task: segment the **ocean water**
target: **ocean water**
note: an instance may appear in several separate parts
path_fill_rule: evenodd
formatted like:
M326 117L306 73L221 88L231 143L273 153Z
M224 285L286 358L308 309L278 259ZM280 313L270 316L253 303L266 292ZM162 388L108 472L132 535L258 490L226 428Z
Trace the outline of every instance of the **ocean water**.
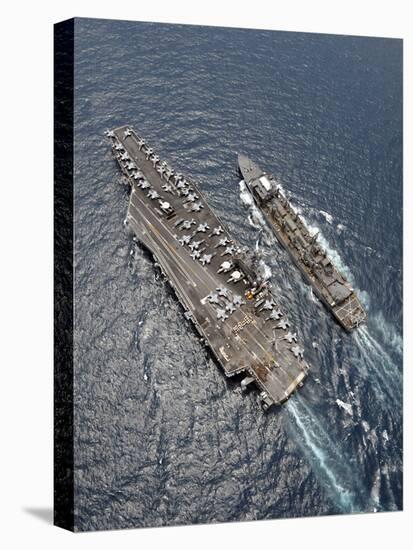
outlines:
M81 19L75 25L75 523L78 530L106 529L400 510L402 506L402 43L398 40ZM157 277L150 256L132 241L123 226L129 196L103 131L130 123L174 168L195 179L212 206L240 242L258 249L272 274L273 287L305 345L305 355L313 367L304 387L286 405L264 414L257 401L257 391L242 395L238 380L228 380L198 338L166 283ZM320 304L254 209L241 200L235 153L246 153L278 180L309 225L320 230L320 239L359 293L369 315L368 324L347 335Z

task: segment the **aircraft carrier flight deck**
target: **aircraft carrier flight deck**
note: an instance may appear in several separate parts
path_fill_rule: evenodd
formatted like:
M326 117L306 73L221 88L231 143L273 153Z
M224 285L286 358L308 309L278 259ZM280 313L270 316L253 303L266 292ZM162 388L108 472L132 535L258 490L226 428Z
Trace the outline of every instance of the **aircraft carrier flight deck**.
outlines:
M309 368L303 356L304 351L293 328L271 292L270 283L261 276L258 261L255 255L238 244L230 235L223 224L212 211L197 186L187 178L177 173L128 125L107 132L116 159L128 180L131 189L126 222L138 241L149 250L173 289L185 311L184 316L192 321L204 344L208 346L227 376L244 373L241 386L244 391L251 383L257 385L263 409L285 402L295 390L302 385Z

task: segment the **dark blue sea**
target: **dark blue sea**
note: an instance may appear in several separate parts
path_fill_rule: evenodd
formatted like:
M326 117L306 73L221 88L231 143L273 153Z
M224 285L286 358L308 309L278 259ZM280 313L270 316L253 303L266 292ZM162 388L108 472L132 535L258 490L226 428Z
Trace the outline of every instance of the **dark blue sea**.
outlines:
M75 519L77 530L106 529L400 510L402 505L402 48L401 40L82 19L75 20ZM241 243L258 249L272 273L273 288L304 343L306 359L313 366L304 387L285 406L263 413L255 391L242 395L238 381L227 379L184 317L181 307L163 280L157 278L150 256L132 241L123 228L129 196L103 131L126 124L132 125L173 167L196 181L213 208ZM277 179L309 225L320 230L320 240L356 288L368 313L368 323L350 335L342 330L313 295L254 209L242 203L235 153L243 151Z

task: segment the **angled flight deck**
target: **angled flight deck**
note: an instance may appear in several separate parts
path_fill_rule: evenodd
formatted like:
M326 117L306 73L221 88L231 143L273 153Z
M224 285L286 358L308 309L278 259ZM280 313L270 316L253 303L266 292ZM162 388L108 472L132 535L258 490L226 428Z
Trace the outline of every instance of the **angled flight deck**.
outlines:
M263 407L267 409L274 404L282 404L303 383L309 368L303 356L303 349L297 340L297 336L270 290L270 284L258 275L256 258L231 237L224 226L207 205L205 198L193 182L172 170L128 125L108 132L114 154L130 185L131 190L126 222L137 238L153 255L185 310L185 316L192 321L203 341L211 350L227 376L245 372L241 385L244 390L252 381L258 386Z
M326 253L317 241L317 235L312 235L283 193L272 176L263 171L258 165L244 155L238 155L238 165L244 181L256 204L260 208L272 230L280 243L289 253L294 262L320 299L331 312L340 325L348 331L358 327L366 318L366 314L356 294L342 273L340 273Z

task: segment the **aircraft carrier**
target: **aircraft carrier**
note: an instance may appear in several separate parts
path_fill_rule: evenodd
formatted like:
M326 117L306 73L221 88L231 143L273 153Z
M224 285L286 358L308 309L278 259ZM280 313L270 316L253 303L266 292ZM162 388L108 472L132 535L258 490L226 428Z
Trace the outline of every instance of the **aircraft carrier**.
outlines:
M317 241L317 234L312 235L297 212L292 206L273 177L259 168L257 164L241 153L238 157L238 165L244 181L256 204L263 214L270 227L281 244L289 253L292 259L316 294L331 312L340 325L349 331L359 326L366 318L366 313L353 289L344 276L340 273L326 253Z
M224 225L209 208L204 196L193 182L175 171L128 125L105 133L110 139L113 152L131 188L128 210L125 222L138 241L149 250L184 308L186 318L192 322L204 344L208 346L228 377L242 373L241 388L245 390L252 384L258 387L261 404L266 411L271 405L284 403L296 389L302 385L309 368L303 356L303 350L288 320L270 290L270 283L261 275L259 260L255 255L239 245L229 234Z

